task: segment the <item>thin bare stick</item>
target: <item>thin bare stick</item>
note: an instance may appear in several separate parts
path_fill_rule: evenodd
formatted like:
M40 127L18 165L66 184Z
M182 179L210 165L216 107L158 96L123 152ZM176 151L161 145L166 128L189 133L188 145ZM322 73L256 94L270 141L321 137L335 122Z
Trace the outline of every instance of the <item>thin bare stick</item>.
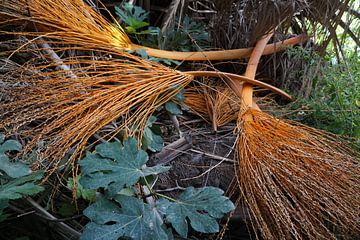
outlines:
M76 237L80 237L81 233L72 228L66 224L62 222L57 222L58 219L48 212L35 201L32 198L28 197L26 199L29 204L30 204L40 212L52 220L55 220L54 223L55 224L62 228L71 234Z

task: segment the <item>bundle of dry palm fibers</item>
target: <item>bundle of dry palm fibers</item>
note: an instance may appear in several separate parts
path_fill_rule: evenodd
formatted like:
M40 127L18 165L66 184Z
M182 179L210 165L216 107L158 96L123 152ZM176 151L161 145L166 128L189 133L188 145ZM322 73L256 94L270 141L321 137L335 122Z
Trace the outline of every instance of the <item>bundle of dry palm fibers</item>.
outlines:
M7 86L0 90L1 95L6 96L6 99L0 102L0 116L1 120L0 127L6 129L8 134L19 134L25 137L33 137L27 148L30 150L35 148L38 143L43 142L45 146L42 159L58 161L62 159L68 150L74 147L73 156L78 156L89 138L98 130L115 120L119 123L118 129L125 129L131 137L143 128L149 116L159 107L173 97L185 86L191 82L193 76L180 73L155 63L124 53L121 58L112 60L104 59L93 60L91 57L81 56L74 58L62 59L62 65L75 66L70 71L62 70L50 71L59 64L53 63L35 66L33 62L1 77L1 81Z
M68 44L85 45L90 48L102 49L114 53L118 53L127 50L136 51L144 48L149 56L180 60L222 60L248 57L253 49L251 48L238 49L219 51L195 52L175 52L149 48L137 45L132 43L120 25L115 25L109 22L93 9L81 0L1 0L0 11L0 15L4 16L8 20L0 22L0 24L9 24L21 21L28 21L32 23L30 27L34 28L34 26L41 31L43 35L55 42L59 42ZM281 42L274 43L267 46L263 54L271 54L275 52L283 50L305 40L305 36L301 35ZM32 35L29 31L21 34ZM34 36L40 36L36 32Z
M71 56L64 55L61 60L51 59L49 63L34 58L24 65L1 76L0 81L4 87L0 89L0 96L5 96L0 102L0 129L4 129L9 134L17 134L31 139L24 151L25 153L37 148L41 142L44 149L38 149L41 154L39 156L45 168L50 166L52 170L57 169L57 165L69 150L72 150L70 161L74 162L84 148L89 138L96 132L113 121L118 122L113 134L122 129L127 131L127 135L133 136L137 133L139 138L148 118L163 104L171 99L197 76L229 77L235 81L248 81L276 91L287 96L284 92L263 83L232 74L196 71L183 73L168 68L158 63L146 60L125 52L120 55L113 54L112 58L104 57L98 52L91 52L92 49L75 46L73 48L69 47L60 48L61 52L66 49L71 51L78 50L82 53L88 52L89 56ZM35 50L31 48L28 50L22 49L31 53Z
M237 119L237 114L239 110L239 98L234 92L234 91L227 86L223 84L214 84L210 85L204 85L191 87L186 89L184 93L185 100L184 102L194 113L211 122L215 131L220 127L228 123Z
M253 90L251 85L244 83L242 91L241 111L239 117L237 130L239 135L237 149L239 162L236 168L238 181L243 199L248 205L253 224L257 230L256 237L267 239L333 239L353 236L360 237L359 223L360 203L360 173L359 160L356 152L349 148L341 138L330 133L311 128L295 122L280 120L252 107ZM263 49L271 34L258 42L247 66L245 76L253 78Z

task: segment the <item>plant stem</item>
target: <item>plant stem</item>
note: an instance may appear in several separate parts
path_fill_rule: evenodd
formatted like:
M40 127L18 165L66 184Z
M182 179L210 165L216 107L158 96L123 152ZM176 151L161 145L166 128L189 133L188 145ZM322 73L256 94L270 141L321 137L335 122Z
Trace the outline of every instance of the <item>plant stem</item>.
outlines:
M183 52L169 51L151 48L135 44L131 44L129 48L134 51L142 49L146 50L148 55L154 57L186 61L195 61L218 60L227 60L243 58L249 58L255 48L248 48L225 50L210 51L196 52ZM303 34L283 41L280 41L275 43L267 44L264 49L261 55L269 55L277 52L282 51L291 46L298 44L307 40L307 36Z

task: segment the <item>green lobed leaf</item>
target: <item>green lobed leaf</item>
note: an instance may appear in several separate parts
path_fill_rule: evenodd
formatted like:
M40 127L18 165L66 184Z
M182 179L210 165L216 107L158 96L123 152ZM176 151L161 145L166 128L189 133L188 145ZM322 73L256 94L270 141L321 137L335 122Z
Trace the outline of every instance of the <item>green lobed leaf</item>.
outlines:
M96 153L87 153L86 157L79 162L83 175L79 182L86 188L91 189L96 189L102 187L109 190L109 195L114 195L126 186L134 185L139 179L139 178L154 174L158 174L167 171L169 167L162 166L146 167L145 164L148 160L148 156L146 152L138 149L138 145L136 139L130 138L122 143L116 142L99 144L96 148Z
M188 232L188 220L190 220L190 224L193 229L199 232L206 233L214 233L219 231L219 226L216 219L220 218L225 214L235 208L232 202L227 197L223 196L223 192L221 189L213 187L207 187L196 189L192 187L188 187L180 196L178 200L174 202L171 202L166 199L160 199L157 204L158 208L166 217L166 219L182 237L186 237Z
M175 103L171 101L169 103L168 101L165 105L165 109L170 113L174 115L181 115L182 113L182 111L180 107Z
M86 225L83 233L80 238L82 240L116 240L122 237L128 237L134 240L141 239L157 240L160 239L169 239L167 230L157 216L157 211L137 198L119 195L115 199L121 206L121 208L116 204L106 199L102 199L85 209L84 214L92 221Z
M30 174L31 172L30 168L25 164L18 161L16 162L11 162L9 158L6 154L7 151L17 151L21 150L22 146L21 145L18 141L12 140L8 140L4 142L4 135L0 133L0 143L2 143L0 146L0 170L4 171L6 174L12 178L16 178L24 176Z
M8 140L4 142L0 145L0 153L2 153L2 154L6 152L7 151L17 151L21 150L22 146L21 145L18 141L14 140Z
M163 147L164 142L163 141L162 137L156 134L148 127L146 127L143 132L142 142L142 146L144 149L148 149L153 152L160 151Z
M16 178L20 177L25 176L31 173L31 169L26 164L19 162L10 162L10 159L4 154L0 154L0 170L4 171L6 174L12 178Z
M141 28L145 27L149 25L149 23L144 21L148 16L148 13L140 7L138 7L128 3L124 3L121 8L115 6L115 12L127 26L125 28L128 32L129 33L137 33L137 30Z
M43 171L39 171L30 175L15 179L11 181L6 184L0 186L0 201L11 199L11 200L20 198L27 195L31 195L36 194L44 190L44 188L35 184L35 182L41 179L43 175Z

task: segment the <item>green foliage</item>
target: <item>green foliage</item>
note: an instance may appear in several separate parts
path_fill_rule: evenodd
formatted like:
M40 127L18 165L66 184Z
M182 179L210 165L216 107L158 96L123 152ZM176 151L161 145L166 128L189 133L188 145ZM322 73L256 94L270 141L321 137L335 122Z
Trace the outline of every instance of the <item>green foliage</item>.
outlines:
M147 149L153 152L161 151L162 148L164 143L162 137L154 132L157 130L155 126L152 124L156 121L156 117L152 116L148 119L147 124L143 132L142 141L142 147L143 149Z
M0 171L2 171L6 174L0 174L0 222L6 219L8 215L4 213L4 209L8 206L8 201L11 200L19 199L23 197L36 194L43 191L43 187L36 185L36 182L40 180L44 172L40 171L30 174L31 172L30 168L26 164L19 162L12 162L8 156L7 156L6 152L11 151L17 151L21 150L21 144L14 140L9 140L5 141L5 136L0 133Z
M104 143L97 146L95 153L87 153L86 157L79 163L82 169L83 176L80 180L80 182L85 188L92 189L96 189L102 187L109 190L110 195L115 194L126 186L130 186L134 184L142 177L167 171L170 167L161 166L147 167L143 165L148 161L148 156L144 150L138 150L138 142L134 139L130 138L121 144L120 142Z
M60 201L60 206L58 212L61 216L66 217L70 217L74 216L77 212L77 209L75 205L71 203L62 201L61 203Z
M170 201L166 199L161 199L158 204L159 209L166 217L166 219L182 237L187 237L188 229L188 219L190 220L190 224L193 229L199 232L206 233L214 233L219 231L219 227L216 219L220 218L228 212L234 209L233 203L227 198L223 196L223 190L213 187L206 187L197 189L190 187L184 191L176 201Z
M76 189L76 197L77 199L82 198L85 200L92 202L94 202L96 197L96 191L91 189L86 189L81 185L79 181L81 177L82 176L77 176L75 182L73 178L69 178L67 183L67 187L72 190Z
M170 114L177 115L181 115L183 113L180 107L175 103L171 101L170 101L165 104L165 108Z
M180 24L178 19L175 25L181 27L174 27L163 34L159 28L150 26L148 19L149 13L148 13L140 7L128 3L124 3L121 7L115 7L116 14L124 24L124 28L129 35L140 43L146 46L157 47L161 49L164 49L176 51L197 51L209 47L210 43L209 35L204 24L198 21L193 21L186 15ZM173 63L180 64L179 62L171 60L160 59L151 57L149 59L156 61L161 61L169 65ZM138 52L142 57L149 58L143 54L145 53ZM145 31L144 28L148 28Z
M182 63L180 62L175 60L169 59L159 58L148 56L146 50L144 49L139 49L135 52L138 54L143 58L146 59L156 62L162 63L170 66L171 65L179 65Z
M35 182L41 179L43 175L43 172L39 171L30 175L15 179L5 184L0 186L0 201L5 200L12 200L21 198L25 196L30 195L36 194L42 191L44 188L35 184Z
M206 30L205 25L200 22L193 21L187 16L185 16L182 23L180 23L180 28L175 28L171 29L165 33L163 33L162 40L160 44L160 48L169 50L178 51L197 51L202 50L209 47L210 43L209 33Z
M307 99L300 99L290 106L293 110L298 110L289 116L293 119L315 127L339 134L350 136L360 139L360 76L359 72L360 68L360 61L358 57L354 56L345 63L338 63L331 58L327 61L321 62L318 57L307 54L304 57L308 57L311 64L316 64L319 70L319 74L315 78L310 97ZM302 49L298 54L304 56Z
M23 197L36 194L44 190L44 187L34 184L43 177L43 172L39 171L30 175L11 180L7 183L0 186L0 222L6 219L7 215L4 214L3 211L7 206L9 200L19 199Z
M5 139L4 135L0 133L0 170L4 171L7 175L13 178L16 178L21 177L27 175L31 172L29 168L26 164L19 162L11 162L9 158L6 153L8 151L20 151L22 147L20 143L14 140L10 140L4 141Z
M140 200L133 197L123 196L119 195L114 198L115 203L105 199L101 200L87 208L84 213L92 222L86 225L84 232L81 237L82 240L93 239L116 240L121 237L129 237L132 239L146 239L153 240L164 239L169 239L167 230L163 224L161 218L158 217L157 212L147 204ZM120 203L121 209L119 206Z
M153 28L155 29L140 30L145 27L149 26L149 22L147 22L148 17L149 13L148 13L140 7L127 3L125 3L120 7L122 8L116 7L115 6L115 11L118 17L126 24L125 29L128 34L158 34L159 29Z
M123 22L123 26L126 32L129 36L131 38L142 44L146 43L147 46L153 46L157 45L158 37L161 29L155 27L149 26L148 17L149 13L148 13L140 7L128 3L124 3L119 7L115 7L115 11L116 15L120 18L120 22ZM158 60L155 58L150 58L153 60ZM149 57L144 57L147 58Z
M8 206L8 200L0 200L0 223L5 220L6 220L6 219L9 215L4 213L4 209Z
M188 110L188 108L184 102L185 100L185 98L183 94L185 90L181 90L175 97L174 101L170 101L165 104L165 108L170 114L177 115L182 115L183 113L182 109L183 110Z
M94 153L87 153L86 157L80 161L82 176L80 183L84 186L92 189L103 188L105 191L103 196L87 208L83 213L90 219L80 239L118 239L124 237L135 239L173 239L170 225L182 236L188 236L188 223L196 231L204 233L213 233L219 230L217 220L229 211L233 210L234 206L229 199L223 196L223 191L217 188L211 187L196 189L192 187L188 188L180 195L178 200L154 192L149 182L155 183L157 175L169 169L168 167L161 166L146 167L148 156L146 152L138 148L138 144L135 139L129 138L121 144L120 142L103 143L97 146ZM155 195L154 202L144 202L151 195ZM148 124L150 126L154 123L155 119L151 118ZM138 189L143 189L146 195L142 194Z

